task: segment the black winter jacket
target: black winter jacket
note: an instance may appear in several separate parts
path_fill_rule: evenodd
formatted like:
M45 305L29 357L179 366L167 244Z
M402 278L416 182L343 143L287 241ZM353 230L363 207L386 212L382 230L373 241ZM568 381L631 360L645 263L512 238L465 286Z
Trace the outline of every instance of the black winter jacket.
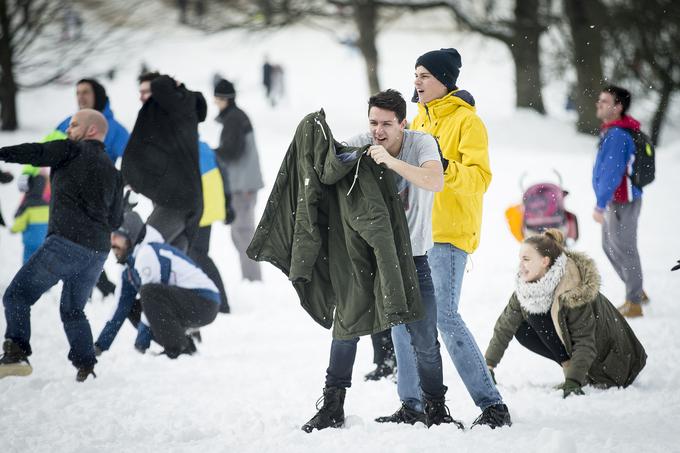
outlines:
M50 178L52 192L49 213L48 236L54 234L91 249L99 251L106 251L110 249L110 233L119 227L123 219L122 198L122 178L106 153L102 142L94 140L85 140L78 142L67 140L60 140L44 143L32 143L0 148L0 159L5 161L51 167Z
M200 92L192 92L182 85L178 86L171 77L163 75L151 82L151 96L142 106L122 159L122 171L125 181L135 191L143 194L159 205L170 208L202 212L202 191L198 152L198 123L205 120L207 109L206 101Z
M300 124L281 166L262 218L247 252L252 259L270 262L282 270L292 282L303 307L318 323L327 328L333 327L333 338L346 339L379 332L397 324L410 322L422 318L423 310L404 209L392 174L368 158L359 158L367 148L348 147L335 142L325 121L325 114L321 111L306 116Z

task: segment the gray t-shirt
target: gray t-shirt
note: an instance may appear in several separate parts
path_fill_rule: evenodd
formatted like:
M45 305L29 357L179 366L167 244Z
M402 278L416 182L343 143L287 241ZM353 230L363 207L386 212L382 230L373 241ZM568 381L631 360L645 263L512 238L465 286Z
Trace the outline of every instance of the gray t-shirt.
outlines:
M420 188L410 183L395 172L392 172L396 178L398 189L404 205L409 229L413 255L418 256L425 255L427 251L433 247L432 232L432 209L434 193ZM436 141L431 135L418 131L405 130L401 149L397 158L409 164L419 167L427 161L440 161L440 155ZM353 137L346 141L348 146L361 146L374 144L370 133L365 133Z

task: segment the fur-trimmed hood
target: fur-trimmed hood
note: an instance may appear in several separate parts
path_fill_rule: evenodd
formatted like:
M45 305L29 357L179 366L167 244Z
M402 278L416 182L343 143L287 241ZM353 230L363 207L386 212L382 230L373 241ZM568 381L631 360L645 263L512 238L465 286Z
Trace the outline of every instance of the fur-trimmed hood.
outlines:
M564 275L562 279L555 290L554 299L559 301L561 305L567 308L575 308L582 305L593 302L597 297L599 292L601 281L600 275L593 260L583 253L572 251L565 251L568 258Z

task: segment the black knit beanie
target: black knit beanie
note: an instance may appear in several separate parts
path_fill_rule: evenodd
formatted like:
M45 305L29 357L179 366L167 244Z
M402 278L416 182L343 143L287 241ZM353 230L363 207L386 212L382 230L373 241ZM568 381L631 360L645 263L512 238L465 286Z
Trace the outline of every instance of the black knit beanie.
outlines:
M456 83L460 70L462 64L460 55L456 49L452 48L441 49L428 52L420 56L415 63L415 67L422 66L426 68L434 77L447 87L449 92L456 89Z
M225 79L220 79L215 86L214 91L214 96L224 98L231 99L235 98L236 93L235 92L234 85L229 81Z
M78 81L76 85L84 83L88 83L92 88L95 96L95 100L94 109L100 112L104 111L108 99L105 88L98 82L94 79L89 79L85 78Z

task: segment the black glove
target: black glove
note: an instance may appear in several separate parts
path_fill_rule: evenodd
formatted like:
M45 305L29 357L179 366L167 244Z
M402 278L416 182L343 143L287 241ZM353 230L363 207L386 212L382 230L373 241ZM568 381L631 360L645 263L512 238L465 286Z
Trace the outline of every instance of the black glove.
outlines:
M138 202L138 198L137 194L130 189L129 189L124 193L123 206L123 212L129 212L133 210L137 206Z
M672 270L670 271L674 271L680 269L680 260L678 260L676 265L670 269Z
M567 378L561 388L563 392L563 398L566 398L571 395L584 395L581 384L574 380Z
M13 174L11 173L0 170L0 183L5 184L11 182L14 178Z
M494 385L497 385L497 380L496 382L495 374L493 368L489 367L488 368L489 372L491 376L492 382L493 380Z
M231 195L227 196L226 216L224 223L228 225L232 223L233 223L236 217L236 213L231 204Z

